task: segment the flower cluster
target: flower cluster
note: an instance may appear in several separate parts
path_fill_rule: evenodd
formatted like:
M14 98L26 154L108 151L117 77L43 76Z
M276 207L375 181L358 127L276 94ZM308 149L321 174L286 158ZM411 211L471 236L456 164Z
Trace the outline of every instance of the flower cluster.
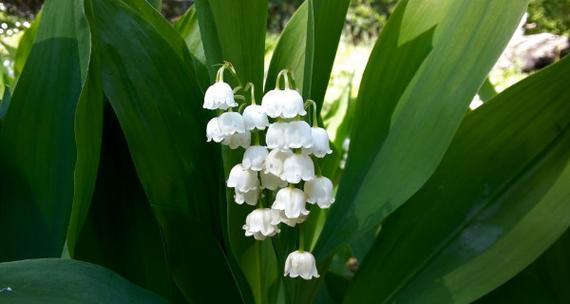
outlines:
M284 70L277 77L277 85L283 80L284 88L277 87L264 95L260 105L256 103L252 83L234 89L223 80L226 69L235 74L232 65L226 62L218 71L215 84L211 85L206 92L203 107L212 110L217 110L219 115L208 122L206 131L208 140L226 145L233 149L240 147L245 149L241 163L237 164L231 169L226 186L235 190L234 199L237 204L246 204L257 207L246 218L243 227L246 236L261 240L274 236L280 232L279 226L283 224L293 227L305 221L310 213L306 204L315 204L322 208L329 208L334 201L332 180L319 174L312 158L322 158L332 153L329 144L329 138L325 130L317 125L316 104L310 100L304 103L302 96L292 88L288 72ZM303 250L303 245L301 240L300 249L288 255L285 267L285 275L294 278L299 276L306 280L319 276L316 267L313 255ZM240 95L234 95L235 91L251 89L251 103L239 105L236 101ZM313 107L312 126L303 119L307 114L306 108Z

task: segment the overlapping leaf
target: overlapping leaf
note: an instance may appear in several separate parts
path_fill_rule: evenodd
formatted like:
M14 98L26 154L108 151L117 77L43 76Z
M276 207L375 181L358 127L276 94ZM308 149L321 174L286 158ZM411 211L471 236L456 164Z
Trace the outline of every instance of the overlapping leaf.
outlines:
M347 296L346 302L375 298L380 303L400 302L405 303L468 303L489 292L526 267L554 242L570 226L570 131L570 92L563 76L570 72L570 59L566 59L544 71L530 77L501 94L468 116L463 123L437 171L421 190L383 224L380 236L363 263Z
M137 173L157 219L166 245L168 260L174 280L186 298L192 301L206 301L238 302L247 296L248 289L240 290L237 286L238 270L230 268L228 258L221 246L221 235L218 223L218 187L222 182L217 173L219 166L218 154L206 145L204 138L206 121L201 108L202 96L194 75L191 59L185 43L175 30L154 10L147 3L100 0L93 0L91 11L96 32L96 50L101 56L104 89L117 116L126 139ZM217 286L223 289L223 293L212 293L210 286Z
M410 0L401 2L385 27L372 53L361 83L355 114L355 124L351 138L350 154L337 196L337 201L333 207L316 250L320 258L330 255L335 249L374 228L387 216L413 195L433 173L465 113L470 102L511 36L526 6L526 0L469 1Z
M0 140L2 179L0 183L0 231L4 232L4 239L0 251L1 261L35 257L59 256L63 248L74 192L74 168L76 161L76 150L74 124L78 101L87 78L90 50L90 35L83 9L82 2L65 1L48 1L45 6L36 39L14 92L11 104L5 119Z

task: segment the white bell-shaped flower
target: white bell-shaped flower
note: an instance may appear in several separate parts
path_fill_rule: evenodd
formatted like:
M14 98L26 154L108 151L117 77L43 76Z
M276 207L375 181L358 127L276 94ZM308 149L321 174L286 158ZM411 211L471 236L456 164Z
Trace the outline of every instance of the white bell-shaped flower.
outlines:
M261 106L267 115L272 118L282 117L283 118L293 118L299 115L301 116L306 115L303 103L303 98L296 90L288 89L283 90L279 89L275 89L266 93L263 98Z
M250 169L256 171L260 171L265 168L265 161L268 154L269 153L266 147L262 146L251 146L247 148L243 156L242 164L245 169Z
M224 136L228 136L237 133L246 133L245 127L244 120L241 114L237 112L226 112L221 114L218 118L218 124L221 132Z
M207 89L205 95L203 106L203 108L211 110L220 109L225 110L229 108L234 107L238 105L235 100L232 88L228 84L224 82L216 82Z
M285 160L292 156L294 154L289 150L286 149L284 150L275 149L270 151L265 161L265 173L270 173L276 176L282 177L283 169Z
M249 105L244 109L243 114L244 123L247 130L254 130L252 129L264 130L269 124L268 118L263 109L260 105Z
M302 215L297 218L288 218L282 210L280 213L280 219L281 223L283 223L291 227L295 227L298 224L302 223L306 220L308 216L306 215Z
M291 187L287 187L282 189L277 192L275 200L272 206L272 209L279 210L283 211L286 217L290 219L295 219L301 216L305 216L309 214L309 212L305 207L306 198L305 194L302 190L295 188Z
M321 158L325 157L328 154L332 153L329 143L329 137L325 129L316 127L311 128L312 146L309 148L304 148L303 151L308 154L312 154L316 157Z
M230 149L235 149L239 147L246 148L250 147L251 141L251 132L247 131L243 133L236 133L232 135L226 136L222 142L222 144L226 145L230 147Z
M260 172L261 186L262 188L274 191L276 190L287 186L287 182L283 180L278 176L275 175L271 173L266 173L263 171Z
M313 204L317 203L320 208L326 208L330 207L332 203L334 203L335 199L333 195L333 184L331 180L324 176L320 176L308 181L304 185L304 191L307 197L307 202Z
M254 189L257 189L259 185L259 181L257 177L257 172L243 168L242 164L236 164L231 170L227 182L227 187L234 188L239 191L243 192L247 192Z
M241 205L244 203L253 206L257 205L257 203L259 196L259 189L255 188L257 189L253 189L246 192L242 192L236 189L235 191L234 200L237 204Z
M289 183L295 184L300 182L301 180L308 181L313 179L315 174L314 164L311 158L304 154L294 154L285 159L283 163L283 169L280 177L285 180Z
M285 137L287 148L295 149L298 148L311 148L313 144L313 140L312 135L311 128L307 122L303 121L295 121L288 123L285 129Z
M289 123L282 122L278 122L269 125L266 136L266 144L269 149L283 149L287 148L286 131Z
M263 240L267 237L271 237L280 232L278 225L280 223L280 219L279 212L275 210L267 208L253 210L246 218L246 222L243 228L245 231L245 236L253 236L257 240Z
M319 278L318 270L317 270L314 256L310 252L302 251L294 251L288 255L285 263L284 276L288 276L292 278L300 277L306 280L309 280L313 278Z
M208 123L206 129L207 141L209 142L213 140L214 141L218 143L222 141L223 141L224 137L220 129L218 121L218 117L213 117Z

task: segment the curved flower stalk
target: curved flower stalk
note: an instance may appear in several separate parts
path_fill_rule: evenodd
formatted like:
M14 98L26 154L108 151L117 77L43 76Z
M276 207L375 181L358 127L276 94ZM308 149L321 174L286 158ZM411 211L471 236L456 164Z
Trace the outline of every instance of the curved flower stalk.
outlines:
M237 164L231 169L226 185L235 190L234 199L239 206L246 204L256 207L246 218L243 227L246 236L261 240L274 236L280 232L279 224L284 224L293 227L304 222L310 214L307 203L323 208L329 208L334 201L333 185L329 178L318 175L313 157L322 158L332 153L329 144L329 138L325 130L317 125L316 103L310 100L304 103L301 95L292 87L288 72L284 70L278 74L276 83L284 82L284 88L277 87L264 95L260 105L256 103L253 84L249 83L244 87L231 88L224 80L224 71L230 71L235 77L236 72L231 64L226 62L217 72L216 82L207 89L203 108L219 111L217 116L209 121L206 128L206 140L228 145L232 150L241 147L245 149L241 163ZM314 257L311 253L303 250L304 245L301 233L300 249L290 253L284 266L284 275L293 278L300 277L306 280L319 277ZM245 102L245 97L233 94L239 90L250 91L250 105ZM304 120L307 107L312 107L312 126ZM275 200L267 207L264 202L272 196ZM244 100L242 104L237 104L236 100ZM233 111L234 106L243 111Z

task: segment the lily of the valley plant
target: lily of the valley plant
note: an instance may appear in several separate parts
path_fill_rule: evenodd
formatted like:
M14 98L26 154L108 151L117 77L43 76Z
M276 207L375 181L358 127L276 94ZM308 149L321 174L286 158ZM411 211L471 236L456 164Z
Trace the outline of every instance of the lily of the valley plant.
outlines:
M374 45L358 88L330 77L350 0L306 0L289 21L271 54L266 54L267 0L197 0L181 18L173 22L160 15L160 1L118 0L48 0L17 48L15 87L5 88L0 108L0 303L469 303L567 303L570 299L567 287L570 240L570 87L570 59L563 59L497 94L487 78L525 12L528 0L400 0ZM474 111L468 107L476 95L485 103Z

